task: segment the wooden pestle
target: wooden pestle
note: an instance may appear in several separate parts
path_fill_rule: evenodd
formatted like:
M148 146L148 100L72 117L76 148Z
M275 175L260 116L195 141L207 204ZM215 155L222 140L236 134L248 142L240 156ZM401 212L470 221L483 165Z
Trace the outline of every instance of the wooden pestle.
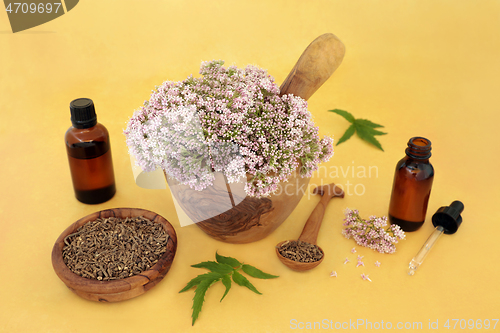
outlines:
M338 68L342 61L345 53L345 46L336 36L331 33L326 33L317 38L306 48L285 80L280 87L280 95L292 94L308 100L333 73Z

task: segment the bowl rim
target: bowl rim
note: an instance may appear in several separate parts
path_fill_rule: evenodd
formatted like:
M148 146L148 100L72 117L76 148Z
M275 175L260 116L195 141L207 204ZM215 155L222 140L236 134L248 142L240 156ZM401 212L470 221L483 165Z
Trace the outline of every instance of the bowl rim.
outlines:
M52 254L52 264L55 272L62 281L71 289L96 294L112 294L124 292L143 286L155 280L164 276L164 271L169 269L176 253L177 243L177 236L173 227L165 218L158 214L151 211L139 208L112 208L92 213L79 219L64 230L57 239L53 247ZM82 277L72 272L66 265L63 260L62 251L64 247L64 239L69 235L75 232L78 228L86 223L100 218L117 217L121 218L142 216L156 223L162 224L169 236L167 243L167 250L153 267L139 274L126 278L108 281L101 281Z

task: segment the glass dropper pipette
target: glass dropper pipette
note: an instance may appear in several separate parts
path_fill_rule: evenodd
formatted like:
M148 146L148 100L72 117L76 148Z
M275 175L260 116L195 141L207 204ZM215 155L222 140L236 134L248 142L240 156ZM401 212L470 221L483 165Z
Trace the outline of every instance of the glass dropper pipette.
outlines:
M459 201L454 201L450 206L446 206L439 208L432 218L432 222L435 227L435 229L415 256L410 262L408 273L410 276L414 275L419 266L420 266L434 245L443 233L448 234L452 234L457 231L462 222L461 212L463 211L464 207L463 203Z

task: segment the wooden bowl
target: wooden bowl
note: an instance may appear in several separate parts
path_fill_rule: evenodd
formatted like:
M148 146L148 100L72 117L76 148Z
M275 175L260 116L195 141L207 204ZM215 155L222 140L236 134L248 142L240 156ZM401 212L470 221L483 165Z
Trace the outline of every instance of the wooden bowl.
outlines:
M299 167L292 174L287 182L278 183L278 192L267 197L257 198L247 196L244 189L245 183L226 183L224 176L218 172L214 173L215 177L214 184L201 191L195 190L186 185L182 185L174 179L165 175L170 190L177 202L189 218L210 237L223 242L240 244L258 241L268 236L286 220L295 208L307 190L310 178L306 177L302 178L299 174Z
M153 212L146 210L134 208L117 208L96 212L80 219L67 228L59 237L55 243L52 253L52 261L53 267L57 275L66 285L71 290L76 294L88 300L103 302L116 302L130 299L143 294L160 282L170 269L176 252L177 244L177 240L176 233L172 225L163 217ZM167 250L160 258L154 266L138 275L110 281L100 281L92 279L84 278L72 272L66 265L63 260L62 252L64 247L64 238L75 232L81 226L88 222L101 218L115 217L124 219L128 217L132 218L142 216L156 223L162 224L169 236L167 244Z

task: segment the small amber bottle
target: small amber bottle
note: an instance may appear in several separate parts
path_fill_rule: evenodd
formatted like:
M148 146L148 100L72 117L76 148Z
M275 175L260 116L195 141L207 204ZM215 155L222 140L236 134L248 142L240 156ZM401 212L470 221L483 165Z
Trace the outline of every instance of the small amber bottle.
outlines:
M398 162L396 167L389 210L389 219L391 223L399 225L403 231L416 231L422 226L425 220L427 208L434 176L434 171L433 167L429 161L431 154L431 141L422 137L414 137L409 140L406 150L406 156Z
M70 104L72 126L68 129L65 135L65 139L67 152L73 185L76 197L80 201L87 204L96 204L104 202L112 198L116 191L114 174L111 153L109 135L107 130L102 124L98 123L93 102L91 99L83 98L73 100Z

